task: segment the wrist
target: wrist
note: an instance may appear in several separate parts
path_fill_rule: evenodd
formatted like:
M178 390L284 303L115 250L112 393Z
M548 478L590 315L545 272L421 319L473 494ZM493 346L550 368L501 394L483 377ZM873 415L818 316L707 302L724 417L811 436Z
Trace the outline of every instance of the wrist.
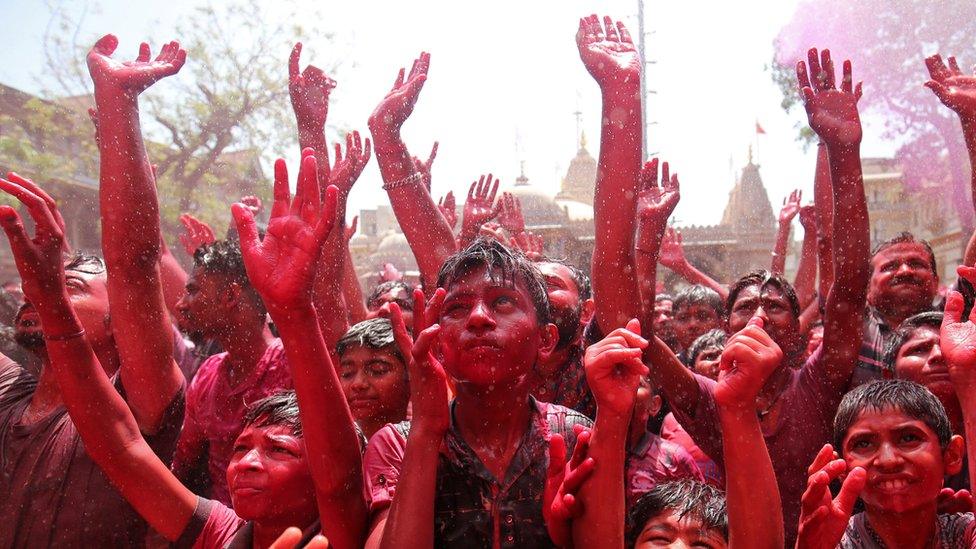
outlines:
M287 329L291 326L297 326L301 327L310 322L315 324L316 320L316 313L310 297L309 299L298 301L293 303L267 304L267 310L275 324L280 329Z
M121 113L124 107L130 107L137 108L138 102L138 94L117 86L102 84L95 84L94 97L98 114L100 126L105 119ZM113 111L113 109L118 109L118 111Z
M632 406L626 411L619 411L613 410L608 407L601 409L598 402L597 408L597 412L594 424L594 433L598 432L601 439L626 439L629 429L630 420L632 415Z
M634 70L634 74L628 74L620 78L615 78L600 85L604 100L624 101L633 100L640 101L640 76L638 72Z
M756 409L755 399L740 399L735 402L730 403L716 402L718 413L722 422L730 422L739 423L745 420L754 421L758 421Z

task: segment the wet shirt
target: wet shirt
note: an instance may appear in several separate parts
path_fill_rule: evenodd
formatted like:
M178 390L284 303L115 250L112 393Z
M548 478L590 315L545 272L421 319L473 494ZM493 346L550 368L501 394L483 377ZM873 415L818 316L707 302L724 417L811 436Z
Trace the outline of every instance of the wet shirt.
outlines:
M824 444L832 441L834 416L849 380L833 381L828 375L821 347L811 355L801 369L790 369L791 378L786 388L779 396L774 416L763 422L762 429L776 475L783 505L786 537L789 546L795 540L800 508L800 499L807 483L807 468ZM722 466L722 440L718 414L713 392L716 382L708 378L695 374L699 389L698 406L687 415L679 408L674 409L675 417L705 453Z
M706 454L694 441L684 428L676 420L673 413L669 413L664 419L661 430L661 438L678 445L688 452L694 460L697 467L703 476L705 482L721 490L725 490L725 482L723 472L713 459Z
M864 317L862 343L859 352L858 361L855 367L849 388L851 389L865 383L875 380L892 378L894 365L886 354L886 350L896 336L894 328L888 326L875 308L868 306Z
M643 494L649 492L660 483L685 478L703 481L704 477L690 454L682 447L666 440L655 434L647 431L633 448L628 449L625 468L626 501L628 508Z
M972 513L959 513L955 514L941 514L937 516L937 529L934 543L928 546L937 549L976 549L976 524ZM842 549L887 549L886 545L870 524L865 513L858 513L850 518L846 531L838 547Z
M452 405L451 424L440 449L436 486L434 547L492 548L498 531L497 547L554 547L543 520L541 503L548 465L548 440L552 434L561 434L566 441L568 455L575 445L574 425L592 426L590 420L581 414L561 406L536 401L530 398L532 410L529 427L522 438L503 479L496 479L483 464L475 452L462 438L454 421ZM371 438L364 457L364 473L366 489L370 499L370 512L374 515L390 506L395 495L409 429L409 422L385 426Z
M243 420L250 405L263 398L292 387L292 381L283 346L280 339L274 339L247 378L236 384L231 383L226 351L212 356L201 365L187 391L186 400L186 414L173 465L174 471L187 471L206 452L207 470L210 481L210 497L229 506L231 502L226 482L226 470L232 455L233 445L243 426Z
M83 443L65 408L61 406L42 420L26 425L21 420L37 385L37 379L16 365L0 364L0 547L143 547L148 525L113 486L108 478L86 453ZM172 457L183 414L184 393L181 388L166 411L159 430L153 435L142 435L163 462L168 463ZM115 387L125 396L117 375L113 380Z
M596 403L586 379L583 361L584 348L580 345L575 345L566 362L553 378L542 383L533 395L540 400L572 409L590 418L594 418L596 411Z

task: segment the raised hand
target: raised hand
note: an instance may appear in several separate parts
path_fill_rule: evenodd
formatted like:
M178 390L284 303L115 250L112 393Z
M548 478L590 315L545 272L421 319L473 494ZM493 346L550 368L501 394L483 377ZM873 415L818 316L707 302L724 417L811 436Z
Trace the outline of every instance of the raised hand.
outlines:
M965 306L963 296L958 291L951 291L947 297L940 334L940 347L948 364L949 374L958 395L970 395L976 387L976 307L971 312L968 320L964 321L962 315ZM961 266L956 269L960 276L972 282L976 279L976 268Z
M99 39L87 55L87 62L95 87L96 98L107 91L111 97L120 94L132 99L160 79L176 74L184 65L186 58L186 52L175 40L163 45L157 57L151 61L151 51L148 43L142 43L137 58L133 61L120 61L110 58L118 45L118 40L114 35L108 34Z
M309 64L304 71L299 71L299 62L303 44L299 42L294 46L289 58L289 93L294 111L300 130L309 131L320 133L324 131L328 113L330 92L336 87L336 82L328 76L321 69ZM325 154L324 150L319 154Z
M188 255L192 257L197 249L204 245L214 243L216 239L213 229L207 224L188 213L183 213L179 219L186 232L179 235L179 239L184 249ZM252 209L252 216L256 215Z
M531 261L541 261L544 256L544 240L542 236L531 232L524 232L515 236L512 240L512 245L521 250L526 257Z
M783 206L779 214L778 220L781 225L789 225L800 211L801 209L800 203L802 198L802 191L798 189L791 191L789 196L784 198L783 202Z
M293 549L299 546L304 535L301 529L297 527L288 527L269 547L269 549ZM308 543L302 546L306 549L329 549L330 546L327 538L320 533L311 539Z
M429 193L430 190L431 180L431 170L433 162L436 157L439 145L439 142L435 141L428 158L425 162L415 156L412 157L412 161L417 171L423 175L423 179Z
M849 60L844 60L841 87L838 91L835 86L835 71L829 50L823 50L818 57L817 49L813 48L808 51L809 75L806 64L802 61L797 62L796 71L810 126L828 146L848 146L859 145L862 137L862 130L856 104L862 95L862 86L860 82L852 87L853 82L851 64ZM813 77L812 83L809 76Z
M456 227L458 218L456 208L456 201L452 191L450 191L438 201L438 208L447 223L452 230Z
M563 548L572 547L571 528L571 521L583 514L583 504L576 496L580 487L592 474L595 464L594 459L587 456L591 432L580 425L575 425L574 429L576 436L576 444L570 462L566 461L566 448L564 438L558 434L551 435L548 448L549 462L543 497L543 515L549 535L556 546Z
M673 270L679 269L688 263L684 253L681 232L669 227L666 231L662 240L659 259L659 262L666 267Z
M318 186L316 160L311 149L306 149L303 153L294 200L290 197L287 168L283 159L278 159L275 164L274 201L265 238L260 241L253 214L244 204L234 204L231 210L240 235L241 249L249 279L262 298L271 313L285 314L293 310L301 311L312 306L311 295L316 261L320 254L323 243L334 225L336 216L337 189L330 187L325 194L325 201L321 203Z
M815 233L818 227L816 213L816 207L812 204L800 207L799 212L799 218L801 226L803 227L805 232L810 232Z
M512 194L508 192L504 193L500 202L501 208L498 215L498 221L503 228L508 231L510 235L514 236L525 232L525 223L519 199Z
M822 449L808 470L809 477L806 490L801 498L801 512L796 549L833 549L837 547L848 524L855 502L866 484L867 476L864 468L856 467L848 471L846 462L842 459L838 459L831 445L827 444ZM829 483L846 472L838 497L832 500Z
M610 17L604 16L602 26L599 19L595 14L581 19L576 39L581 59L589 72L602 88L615 87L622 84L639 85L640 77L642 71L641 60L629 33L622 22L614 22Z
M346 153L344 158L339 143L334 143L335 159L328 177L329 184L336 186L341 197L347 197L371 157L371 143L369 138L365 138L365 146L358 131L354 131L346 135Z
M483 175L475 182L471 184L463 209L462 228L462 233L473 237L477 234L481 226L497 216L501 207L501 202L495 205L495 198L500 180L494 179L491 173L487 176Z
M37 307L42 307L46 300L65 297L65 283L63 265L64 236L63 224L52 199L31 183L34 189L0 177L0 190L18 199L27 209L35 224L35 236L32 238L28 235L18 214L12 207L6 205L0 206L0 223L9 240L16 265L22 281L22 287L25 297Z
M70 253L71 249L65 233L65 224L55 201L51 196L30 179L22 176L13 171L9 171L6 176L8 181L39 197L44 201L62 235L63 245L63 252Z
M937 513L942 514L967 513L974 511L974 499L972 493L966 489L954 490L950 488L943 488L940 492L937 498Z
M625 328L617 328L602 340L587 348L584 357L584 364L587 380L597 403L598 413L608 413L618 418L630 418L641 376L647 375L649 371L642 361L643 349L647 347L648 341L640 336L641 330L638 319L631 319Z
M721 355L719 377L714 393L715 401L720 407L753 410L756 406L756 398L770 375L782 363L783 355L781 350L763 328L763 320L759 317L753 317L741 331L730 337Z
M249 208L254 216L257 217L259 216L263 208L263 204L260 198L256 196L252 195L247 195L241 198L240 202Z
M435 322L439 319L446 291L438 287L428 304L422 291L418 289L414 291L413 339L406 329L399 306L395 303L384 304L380 311L381 315L390 319L395 339L402 356L406 358L410 382L411 401L413 417L413 429L422 429L429 430L431 434L442 435L449 427L449 413L447 375L442 366L431 351L438 340L440 326Z
M422 52L414 62L409 74L405 77L405 71L401 68L393 87L372 113L369 119L369 125L375 137L379 132L398 133L400 128L412 112L426 79L430 61L430 53Z
M350 224L345 228L345 232L344 236L347 244L352 239L356 232L358 227L358 216L354 216Z
M637 213L641 219L665 223L680 200L680 187L677 174L670 174L668 161L661 163L661 174L660 185L658 181L658 173L659 161L655 157L643 165L639 178L640 188L637 199Z
M947 68L940 55L936 54L925 60L931 79L925 83L926 87L930 88L944 105L955 111L965 121L975 121L976 115L976 76L966 75L960 70L954 57L948 57L948 66Z
M496 240L507 247L511 247L512 243L500 224L492 220L481 225L478 234L479 236Z

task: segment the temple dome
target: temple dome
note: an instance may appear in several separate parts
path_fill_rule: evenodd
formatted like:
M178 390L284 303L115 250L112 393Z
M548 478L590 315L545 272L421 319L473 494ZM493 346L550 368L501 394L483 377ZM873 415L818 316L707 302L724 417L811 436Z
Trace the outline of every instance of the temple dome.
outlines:
M524 219L527 227L562 225L568 221L568 215L553 198L535 186L529 184L527 179L523 176L518 179L516 185L507 190L518 198L520 202Z

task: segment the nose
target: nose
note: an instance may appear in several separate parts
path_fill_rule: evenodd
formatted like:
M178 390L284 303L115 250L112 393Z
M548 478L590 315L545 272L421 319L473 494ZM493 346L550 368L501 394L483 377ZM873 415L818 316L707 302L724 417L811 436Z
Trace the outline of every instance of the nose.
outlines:
M354 390L363 391L367 389L369 385L365 374L362 370L358 370L353 378L351 386Z
M763 326L768 325L768 316L764 308L760 305L755 311L753 315L753 319L757 317L763 320Z
M899 274L904 274L911 273L913 269L909 266L908 262L901 262L897 270L898 275Z
M236 464L236 468L243 471L250 470L250 471L261 470L263 466L260 458L260 454L258 448L250 448L241 458Z
M485 330L494 327L494 320L487 306L483 301L479 301L470 311L467 321L467 328L473 331Z
M902 461L901 457L893 445L888 442L883 442L880 447L876 459L879 468L886 469L896 469L901 465Z
M937 364L941 365L945 363L944 357L939 343L935 343L932 348L929 355L928 360L928 364Z

